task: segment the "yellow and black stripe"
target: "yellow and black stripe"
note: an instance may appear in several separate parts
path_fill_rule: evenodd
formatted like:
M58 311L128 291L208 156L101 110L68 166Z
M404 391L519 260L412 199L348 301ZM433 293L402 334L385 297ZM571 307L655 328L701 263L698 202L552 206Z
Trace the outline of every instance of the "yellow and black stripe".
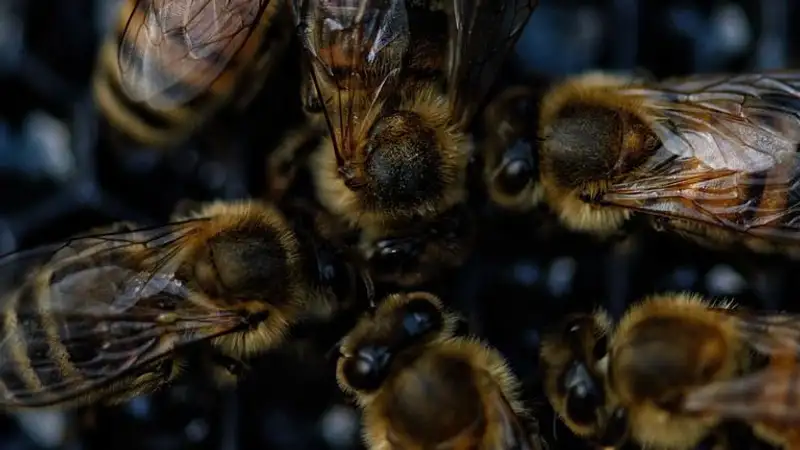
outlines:
M233 102L238 106L244 106L260 89L268 75L276 65L286 49L293 33L289 8L284 0L271 0L266 3L254 28L241 48L216 79L196 97L180 106L163 110L130 100L122 88L118 57L118 51L121 46L135 45L135 42L127 42L125 29L145 21L144 9L139 2L152 0L126 0L119 14L119 20L115 28L100 48L93 78L93 91L96 104L109 124L140 144L156 147L170 147L180 144L222 107ZM143 52L133 51L131 56L141 58ZM181 81L188 84L194 81L189 78ZM170 70L169 66L161 70Z

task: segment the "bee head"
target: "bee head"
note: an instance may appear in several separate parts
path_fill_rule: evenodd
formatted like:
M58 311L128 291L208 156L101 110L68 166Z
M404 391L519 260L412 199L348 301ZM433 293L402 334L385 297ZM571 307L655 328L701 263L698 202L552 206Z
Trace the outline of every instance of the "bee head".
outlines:
M538 153L535 147L534 125L537 121L538 105L534 102L532 92L526 87L516 87L507 90L488 106L485 115L484 131L486 135L484 144L485 174L492 199L504 207L516 210L526 210L536 202L535 192L538 176Z
M437 131L418 114L407 111L400 111L382 117L371 127L366 148L366 157L364 172L368 188L365 192L376 209L391 209L414 208L420 206L424 201L441 195L445 182L442 176L443 163L440 146L437 137Z
M540 151L543 168L552 174L559 182L568 187L576 187L583 183L604 180L612 174L619 161L624 135L624 120L620 112L607 108L581 105L565 108L559 116L545 128Z
M428 293L395 294L385 299L374 313L363 319L345 340L338 366L338 376L340 383L350 389L363 393L375 392L391 373L392 364L396 356L414 346L422 345L442 333L448 324L438 299L429 294Z
M570 421L581 427L600 429L599 424L602 417L606 399L603 383L596 375L593 370L596 363L606 352L606 339L598 335L593 316L579 315L566 322L563 331L565 340L570 348L574 358L568 366L566 371L562 374L561 383L565 398L565 414Z
M386 236L368 243L362 251L376 279L392 282L402 286L414 286L428 281L432 274L439 274L443 271L461 265L469 254L475 234L475 226L473 212L461 204L429 221L417 221L409 227L415 232L397 236Z

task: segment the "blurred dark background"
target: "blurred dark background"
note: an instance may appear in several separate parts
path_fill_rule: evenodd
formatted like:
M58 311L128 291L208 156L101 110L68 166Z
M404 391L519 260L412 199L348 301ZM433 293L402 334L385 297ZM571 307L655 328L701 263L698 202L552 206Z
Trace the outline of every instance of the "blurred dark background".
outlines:
M119 0L0 0L0 253L59 239L95 226L122 219L150 222L164 221L179 200L260 196L264 190L263 153L277 142L295 116L275 113L275 106L297 101L263 94L241 118L221 117L210 131L169 154L114 144L91 102L90 79L98 44L116 16ZM453 294L480 326L482 333L508 357L528 389L529 399L553 448L572 448L576 443L563 426L555 425L544 400L538 395L537 352L540 331L568 311L588 310L602 304L618 315L629 302L650 293L667 290L690 290L714 296L728 296L758 308L793 308L795 282L785 277L794 267L780 262L709 253L662 236L649 235L607 246L563 235L556 227L524 217L501 216L489 211L484 218L478 251L453 281ZM0 448L7 450L50 448L81 449L345 449L360 448L356 412L335 386L332 361L312 352L304 358L293 354L270 355L257 362L251 376L236 390L219 392L201 370L192 371L172 389L113 408L90 408L73 413L24 413L0 419ZM554 77L596 69L640 71L659 77L697 72L760 70L795 66L800 35L789 25L800 18L800 7L789 0L594 1L542 0L517 48L517 75Z

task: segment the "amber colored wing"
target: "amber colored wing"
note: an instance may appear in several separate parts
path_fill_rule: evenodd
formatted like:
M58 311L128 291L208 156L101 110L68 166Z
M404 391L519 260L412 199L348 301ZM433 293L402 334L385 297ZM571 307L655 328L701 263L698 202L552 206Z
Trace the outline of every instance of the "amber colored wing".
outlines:
M268 3L275 0L133 0L135 4L122 34L118 51L118 60L122 87L126 95L133 101L144 102L154 108L165 109L181 105L191 100L213 83L244 45Z
M449 26L448 89L451 105L457 118L463 123L468 123L476 111L480 107L496 78L505 58L516 43L534 10L538 5L538 0L448 0L445 4L449 6L450 19Z
M174 275L181 248L203 219L156 227L76 238L62 244L7 256L0 266L0 273L15 269L16 263L38 262L18 288L4 295L0 310L0 408L27 408L66 404L100 389L107 389L126 376L134 375L156 361L189 344L232 331L242 323L240 319L205 302L195 300L193 293Z
M767 238L797 239L800 228L800 160L796 151L800 136L800 72L728 76L699 76L665 82L654 86L636 86L620 90L620 94L640 103L652 129L662 144L642 166L613 180L599 201L645 213L706 223ZM631 159L631 155L621 155L620 167Z
M403 0L292 0L293 10L298 33L310 62L310 75L325 112L325 116L333 138L339 167L356 157L356 143L360 137L367 133L387 97L391 95L403 64L403 59L409 43L408 15Z
M746 343L757 353L770 358L766 367L755 372L730 380L717 382L689 393L685 398L684 407L687 411L693 412L718 414L728 418L764 423L780 427L788 425L800 428L800 364L797 359L800 355L800 316L785 314L766 314L750 316L734 316L742 341Z

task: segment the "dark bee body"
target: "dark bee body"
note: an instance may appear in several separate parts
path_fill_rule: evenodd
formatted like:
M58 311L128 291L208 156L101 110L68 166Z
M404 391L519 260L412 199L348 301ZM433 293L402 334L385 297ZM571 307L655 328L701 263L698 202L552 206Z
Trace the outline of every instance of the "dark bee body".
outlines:
M483 177L491 203L504 210L519 212L526 212L533 208L542 198L542 189L538 180L539 172L535 126L537 105L535 101L533 89L526 86L513 86L501 92L486 108L483 127L485 136L480 144L481 154L483 161Z
M363 319L344 340L336 375L344 390L355 394L362 409L365 441L369 449L423 449L427 448L524 449L540 448L541 442L535 433L528 433L522 423L525 411L516 400L517 382L498 353L477 340L453 337L454 317L443 313L439 300L428 293L416 293L392 295L383 301L374 313Z
M541 177L546 201L568 228L604 235L615 233L632 217L640 215L656 229L674 232L711 247L731 249L738 247L757 252L785 252L797 256L796 210L798 161L797 145L800 140L800 96L796 95L797 72L727 76L699 76L654 83L595 74L579 77L553 88L543 99L540 117L542 144L540 149Z
M364 233L358 248L363 259L369 260L386 253L380 247L381 243L401 238L409 249L395 246L401 254L402 265L387 261L386 279L406 285L436 276L438 272L464 260L469 253L471 233L462 232L454 239L440 240L435 233L420 234L409 228L428 226L432 229L447 228L448 217L466 201L467 168L474 150L469 128L475 112L481 105L499 66L535 7L536 1L464 2L448 5L425 1L420 2L353 0L330 5L314 0L294 0L295 12L300 36L309 56L308 75L301 92L305 109L314 124L326 124L330 134L308 160L319 203L350 228Z
M141 144L157 147L167 147L179 144L220 109L228 105L243 107L257 93L280 60L292 36L290 15L285 0L255 0L247 6L235 5L198 7L198 1L184 7L198 9L195 27L188 23L182 31L191 44L175 44L174 30L176 18L159 16L156 12L179 7L185 0L169 5L160 0L125 0L117 27L102 45L94 75L94 98L105 118L114 128ZM136 85L154 85L149 93L147 88L130 88ZM192 45L200 49L177 49L181 45ZM207 52L205 47L225 45ZM160 27L151 25L152 21L161 22ZM236 18L232 14L242 14L242 19ZM237 28L236 19L241 21ZM160 33L164 36L150 36Z
M244 360L281 345L290 326L306 320L328 318L356 296L355 273L331 260L324 246L307 241L274 207L252 203L217 203L205 206L192 217L160 227L136 228L128 225L72 239L66 243L13 255L4 260L4 271L25 263L35 267L21 286L7 295L2 311L0 355L4 358L0 376L6 394L0 405L6 408L27 408L83 404L96 401L115 402L159 388L178 375L184 350L203 346L231 363Z
M576 362L593 360L592 380L602 387L593 402L582 402L583 408L570 410L557 389L548 390L548 398L570 429L605 446L620 446L628 439L646 447L670 449L691 449L707 439L722 437L733 421L740 420L749 425L757 437L784 448L795 448L797 436L792 431L800 422L800 414L795 413L797 400L791 392L797 383L796 354L800 337L797 317L783 314L765 314L734 310L730 304L713 305L694 295L672 294L653 297L630 307L618 324L611 329L607 341L598 335L593 345L606 348L607 356L587 358L579 352L553 353L553 339L544 344L542 358L546 361L547 378L566 387L570 384L559 381L557 369ZM585 317L581 325L574 327L574 333L591 336L592 317ZM578 420L581 416L590 417L588 421ZM573 385L572 393L582 392Z

